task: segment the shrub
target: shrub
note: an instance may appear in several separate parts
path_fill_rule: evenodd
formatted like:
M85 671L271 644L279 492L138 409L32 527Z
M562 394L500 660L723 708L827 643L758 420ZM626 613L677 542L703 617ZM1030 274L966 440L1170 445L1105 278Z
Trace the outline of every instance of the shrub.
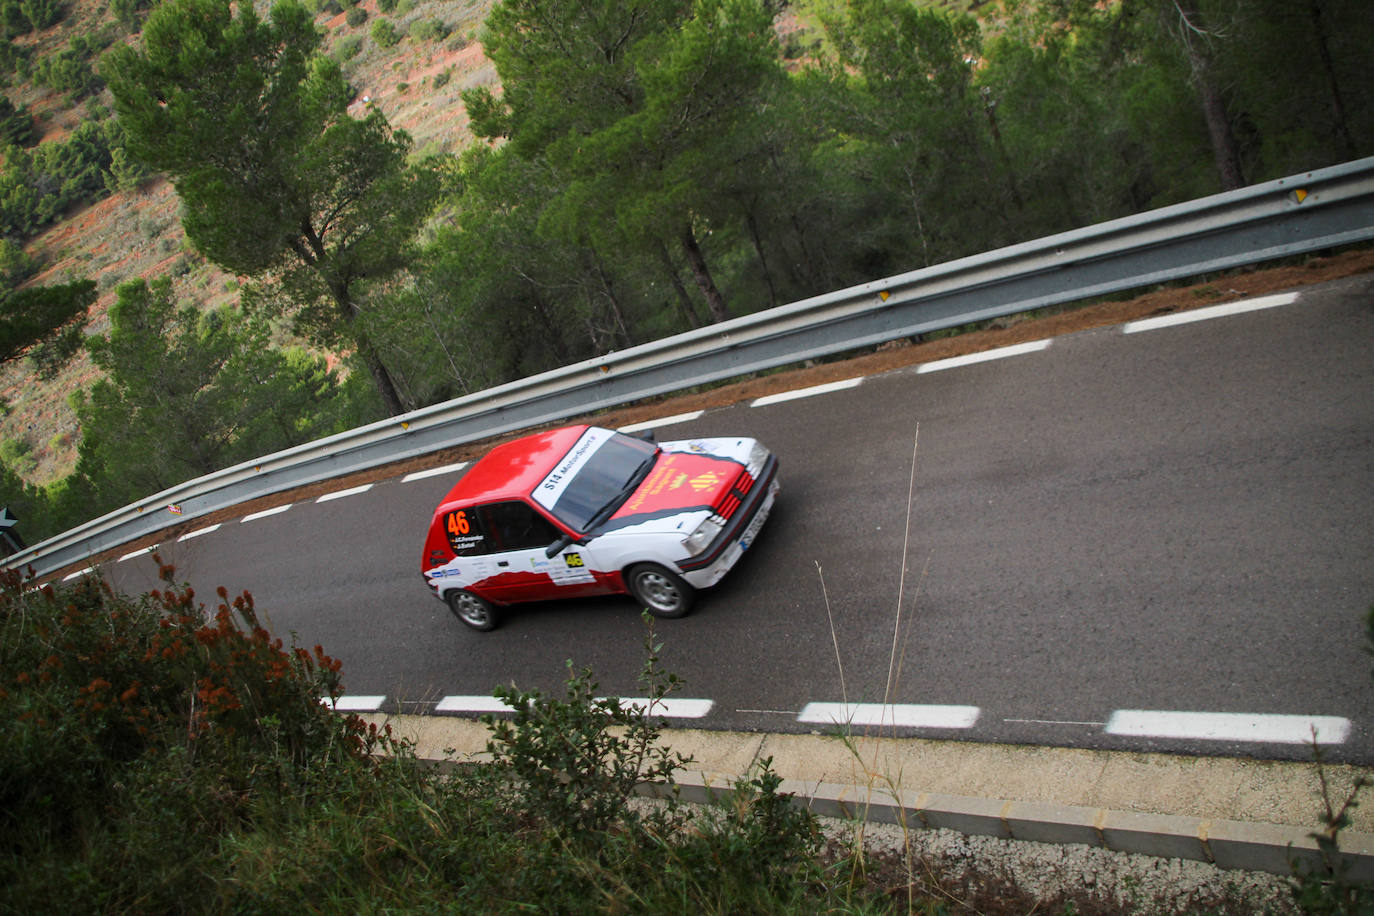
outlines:
M356 27L366 22L368 18L367 10L360 6L354 6L347 11L345 19L346 24L351 27Z
M104 175L111 163L111 143L108 134L115 127L85 121L63 142L44 143L30 150L16 150L6 157L4 170L0 175L0 234L22 239L57 219L70 205L81 201L98 199L106 193Z
M380 19L373 23L370 32L372 38L381 48L390 48L397 44L401 38L390 20Z
M417 764L411 747L352 717L335 716L317 701L340 693L340 664L322 651L286 647L262 628L250 594L231 600L222 588L216 609L209 611L162 566L164 588L135 599L113 594L96 578L33 590L13 572L0 573L0 912L485 912L494 910L556 912L821 912L850 900L848 886L833 883L814 863L816 836L812 817L777 793L778 779L764 766L725 807L689 812L671 792L672 770L687 761L657 746L661 720L601 698L589 671L572 676L561 700L506 689L499 694L514 707L510 719L492 720L491 760L445 772ZM641 690L660 700L678 681L659 670L651 631ZM669 789L659 807L630 803L639 780L664 779Z
M33 119L26 107L16 108L6 96L0 96L0 145L12 145L30 148L38 142L38 135L34 127Z
M418 20L411 23L409 30L409 36L417 40L428 41L441 41L449 35L451 29L441 21L436 19Z
M24 17L34 30L44 30L54 25L63 19L68 12L66 4L59 0L20 0L18 5Z
M358 35L348 35L341 39L330 53L330 58L340 64L358 55L362 47L363 38Z

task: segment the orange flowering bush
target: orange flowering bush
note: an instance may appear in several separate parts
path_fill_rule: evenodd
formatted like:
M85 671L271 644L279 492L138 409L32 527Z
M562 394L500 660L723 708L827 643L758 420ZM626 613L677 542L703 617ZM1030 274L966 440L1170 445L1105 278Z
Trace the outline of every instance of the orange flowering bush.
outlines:
M250 593L231 598L222 587L213 610L197 602L192 589L174 585L175 570L162 566L163 588L134 599L114 594L99 578L87 577L70 586L33 588L14 572L0 572L0 848L12 856L32 842L59 846L86 841L93 823L120 808L122 794L169 788L183 818L221 825L239 819L267 792L298 785L334 764L369 763L371 754L389 738L355 717L336 716L320 700L341 694L340 663L317 645L311 650L285 645L260 625Z

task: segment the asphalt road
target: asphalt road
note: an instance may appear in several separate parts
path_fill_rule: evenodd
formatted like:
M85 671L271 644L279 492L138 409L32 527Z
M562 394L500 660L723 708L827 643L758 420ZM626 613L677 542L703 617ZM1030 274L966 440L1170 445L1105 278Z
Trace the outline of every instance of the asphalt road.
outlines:
M780 455L783 495L753 549L686 619L655 624L664 666L686 680L679 696L703 701L675 726L785 732L825 731L836 714L866 731L986 741L1302 759L1314 723L1330 760L1374 764L1374 690L1362 626L1374 592L1374 282L1366 276L1301 290L1294 303L1131 333L1112 327L1054 339L1048 346L967 365L911 367L846 388L761 406L741 404L656 430L657 437L745 434L760 438ZM391 478L366 490L220 526L158 548L208 601L217 585L252 591L262 616L278 634L341 658L347 694L385 710L415 712L489 693L499 682L559 691L568 662L595 670L602 694L638 697L646 627L628 598L531 605L509 612L496 632L471 632L431 597L419 574L421 541L430 511L461 470L418 479ZM151 585L152 560L136 555L103 570L124 591Z

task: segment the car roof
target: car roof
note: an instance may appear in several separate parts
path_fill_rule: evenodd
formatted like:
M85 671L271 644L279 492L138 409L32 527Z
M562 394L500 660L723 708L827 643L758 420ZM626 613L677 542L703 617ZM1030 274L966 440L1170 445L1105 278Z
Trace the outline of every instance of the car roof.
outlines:
M584 424L531 434L497 446L476 462L453 487L443 501L443 506L458 502L477 503L526 497L535 489L589 427Z

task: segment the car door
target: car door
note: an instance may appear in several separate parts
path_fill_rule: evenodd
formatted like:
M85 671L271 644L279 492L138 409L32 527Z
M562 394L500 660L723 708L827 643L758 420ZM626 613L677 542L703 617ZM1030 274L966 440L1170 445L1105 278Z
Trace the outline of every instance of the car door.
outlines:
M488 560L491 576L484 584L484 589L493 600L503 603L553 599L598 593L605 590L585 561L585 554L573 544L550 559L546 553L548 547L562 535L561 531L533 507L522 501L513 500L478 506L480 522L491 550Z

